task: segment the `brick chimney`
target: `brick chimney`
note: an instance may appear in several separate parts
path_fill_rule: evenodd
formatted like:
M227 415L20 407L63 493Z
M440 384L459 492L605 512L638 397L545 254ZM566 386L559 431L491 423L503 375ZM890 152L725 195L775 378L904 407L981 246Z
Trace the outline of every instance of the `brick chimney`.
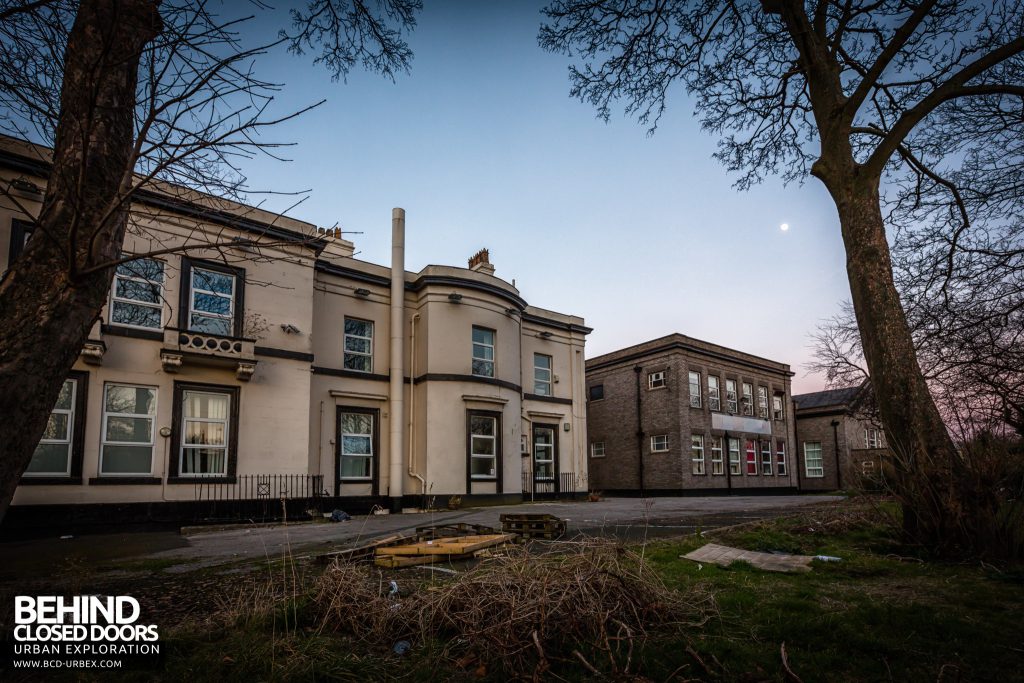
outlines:
M471 257L468 261L468 268L475 272L480 272L489 275L493 275L495 271L495 267L489 262L489 249L483 248Z

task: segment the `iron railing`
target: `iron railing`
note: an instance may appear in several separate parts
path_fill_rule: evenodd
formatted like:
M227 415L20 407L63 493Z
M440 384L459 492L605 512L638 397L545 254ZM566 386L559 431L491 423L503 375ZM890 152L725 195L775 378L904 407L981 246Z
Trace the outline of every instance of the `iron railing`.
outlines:
M197 521L235 520L261 521L308 518L323 512L323 502L326 495L323 475L286 474L251 474L235 476L232 481L198 481L194 484Z
M574 497L577 493L576 489L578 481L576 473L572 472L560 472L557 478L535 480L533 471L522 472L522 490L525 496L543 496Z

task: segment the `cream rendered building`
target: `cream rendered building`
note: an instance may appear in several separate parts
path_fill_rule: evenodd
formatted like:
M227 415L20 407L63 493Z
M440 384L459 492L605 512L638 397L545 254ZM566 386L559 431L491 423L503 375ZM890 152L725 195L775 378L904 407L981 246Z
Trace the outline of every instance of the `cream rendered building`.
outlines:
M416 273L404 271L404 212L395 209L393 263L387 267L355 259L352 243L312 225L250 207L171 187L165 192L139 195L125 252L137 254L175 246L192 248L120 267L109 300L65 386L45 436L19 489L4 525L59 523L108 518L111 510L127 522L187 520L223 499L320 499L321 507L361 511L377 505L396 511L458 496L471 500L513 501L539 494L566 494L587 491L583 350L588 329L582 319L529 306L511 284L495 276L485 253L476 256L471 269L431 265ZM48 169L46 150L7 139L0 144L0 178L24 206L37 210ZM0 272L5 272L31 234L32 224L7 201L0 206Z

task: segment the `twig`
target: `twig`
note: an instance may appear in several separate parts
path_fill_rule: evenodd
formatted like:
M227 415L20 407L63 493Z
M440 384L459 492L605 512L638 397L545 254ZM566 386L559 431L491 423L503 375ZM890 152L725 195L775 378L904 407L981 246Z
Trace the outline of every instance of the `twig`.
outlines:
M785 646L785 642L782 642L780 649L782 664L786 679L794 683L802 683L802 680L792 670L789 665Z

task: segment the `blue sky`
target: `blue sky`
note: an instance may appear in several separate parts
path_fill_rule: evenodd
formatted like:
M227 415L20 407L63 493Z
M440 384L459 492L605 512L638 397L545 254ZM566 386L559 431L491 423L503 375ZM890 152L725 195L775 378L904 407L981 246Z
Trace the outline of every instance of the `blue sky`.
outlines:
M409 42L415 54L411 72L392 81L356 70L345 83L332 81L327 71L311 66L312 57L273 55L259 64L259 76L287 84L279 106L296 108L325 97L328 103L267 136L297 143L283 153L292 161L255 160L245 166L252 187L280 190L311 189L311 196L288 214L327 227L339 224L355 242L359 259L388 264L391 208L399 205L407 210L407 267L415 271L428 264L464 265L469 255L488 246L499 277L513 280L530 304L583 316L594 331L587 341L588 357L676 331L791 364L796 392L822 389L823 379L805 372L810 332L849 295L837 215L824 187L815 179L787 187L772 177L750 192L736 192L731 176L712 158L716 139L700 130L685 92L677 92L655 135L618 113L609 124L596 119L593 108L568 98L567 57L543 52L536 44L542 2L439 2L427 0ZM272 210L285 210L293 199L251 197Z

